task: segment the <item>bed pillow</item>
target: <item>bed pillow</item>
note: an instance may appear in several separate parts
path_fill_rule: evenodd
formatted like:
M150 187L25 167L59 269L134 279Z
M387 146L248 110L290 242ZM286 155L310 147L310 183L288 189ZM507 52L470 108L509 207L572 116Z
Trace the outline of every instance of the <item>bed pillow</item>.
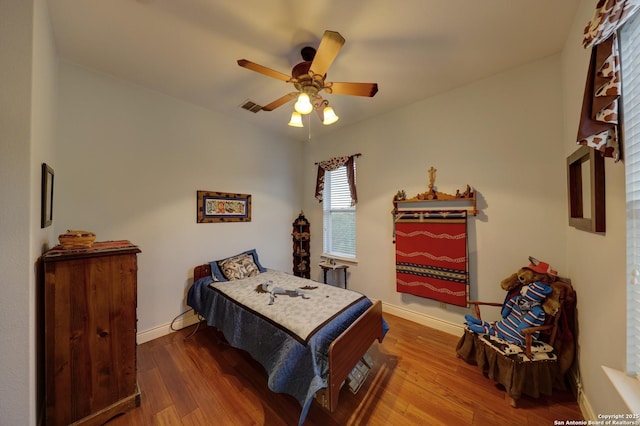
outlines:
M260 274L260 271L254 260L254 257L248 253L244 253L233 257L222 260L217 262L220 269L228 281L248 278Z
M250 255L255 265L260 273L265 272L267 269L262 266L259 261L258 255L255 249L251 249L231 257L215 261L211 261L209 264L211 269L212 275L213 280L219 282L224 282L229 280L225 274L222 270L220 266L222 263L230 259L235 258L242 255Z

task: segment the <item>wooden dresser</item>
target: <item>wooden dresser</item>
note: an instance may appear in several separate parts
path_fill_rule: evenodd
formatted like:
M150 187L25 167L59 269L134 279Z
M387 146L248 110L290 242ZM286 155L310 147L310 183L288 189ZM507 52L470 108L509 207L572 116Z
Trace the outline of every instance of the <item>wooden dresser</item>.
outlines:
M136 352L137 256L139 248L128 241L95 242L91 248L65 250L58 246L44 253L42 257L44 269L45 368L46 425L88 424L102 424L114 416L140 405L140 396L136 378Z

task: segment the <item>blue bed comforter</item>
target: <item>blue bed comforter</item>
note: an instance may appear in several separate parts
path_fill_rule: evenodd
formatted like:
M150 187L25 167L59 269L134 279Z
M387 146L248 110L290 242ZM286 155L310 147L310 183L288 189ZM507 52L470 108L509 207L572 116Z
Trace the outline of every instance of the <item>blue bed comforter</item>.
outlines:
M298 400L302 407L299 425L304 422L314 396L318 390L327 387L328 361L328 350L330 343L344 331L363 313L373 304L369 299L363 298L338 315L314 334L306 345L263 317L251 312L209 286L213 281L210 276L197 280L189 290L186 303L197 313L206 319L208 325L219 329L224 335L230 345L248 352L265 368L268 374L268 387L275 392L290 394ZM383 324L384 333L388 328L387 324Z

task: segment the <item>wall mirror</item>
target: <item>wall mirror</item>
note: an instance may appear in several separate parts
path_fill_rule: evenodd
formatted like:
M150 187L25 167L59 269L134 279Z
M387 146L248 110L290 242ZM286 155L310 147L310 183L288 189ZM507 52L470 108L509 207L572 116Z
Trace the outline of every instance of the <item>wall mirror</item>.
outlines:
M567 170L569 205L569 225L581 230L604 233L606 228L605 211L605 188L604 157L593 149L586 146L582 146L567 158Z

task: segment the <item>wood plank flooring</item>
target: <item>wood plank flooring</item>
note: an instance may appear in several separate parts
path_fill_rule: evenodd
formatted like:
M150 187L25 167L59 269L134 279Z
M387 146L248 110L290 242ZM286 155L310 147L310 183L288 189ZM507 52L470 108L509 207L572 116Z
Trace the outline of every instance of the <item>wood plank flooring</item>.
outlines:
M457 337L385 313L390 330L382 344L375 343L370 352L376 364L359 392L355 395L343 386L337 411L331 414L314 401L305 425L525 425L553 425L555 420L578 420L583 418L571 391L555 391L552 397L519 399L519 408L511 408L505 398L505 392L481 374L478 369L457 358L455 352ZM265 370L246 353L230 347L219 332L203 325L192 338L184 340L194 326L138 346L138 380L141 391L141 406L110 421L108 426L133 425L297 425L301 407L293 397L269 391Z

